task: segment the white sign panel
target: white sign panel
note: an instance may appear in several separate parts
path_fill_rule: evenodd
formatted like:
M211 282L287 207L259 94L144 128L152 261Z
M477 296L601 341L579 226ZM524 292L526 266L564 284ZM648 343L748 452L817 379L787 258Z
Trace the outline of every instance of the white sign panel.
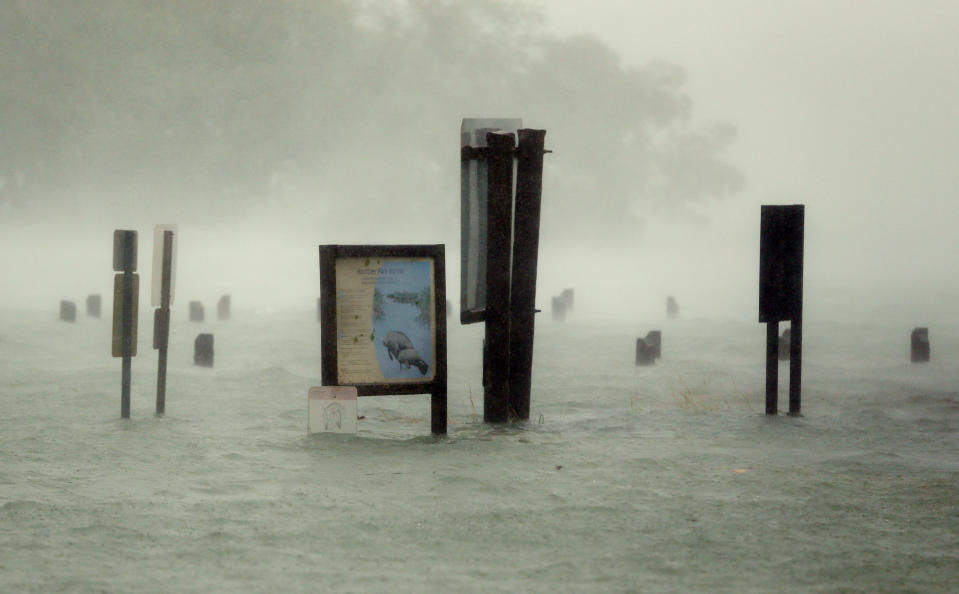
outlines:
M462 160L461 172L461 319L464 323L480 321L486 304L486 245L487 223L487 177L485 161L477 159ZM523 126L520 118L466 118L461 121L461 147L486 147L486 133L493 131L516 132Z
M174 302L177 253L177 224L161 224L154 227L153 260L152 264L151 307L161 307L161 294L163 251L164 231L173 231L170 285L170 305Z
M324 386L322 387L310 387L308 395L308 433L324 432L343 433L357 433L357 388L352 386Z

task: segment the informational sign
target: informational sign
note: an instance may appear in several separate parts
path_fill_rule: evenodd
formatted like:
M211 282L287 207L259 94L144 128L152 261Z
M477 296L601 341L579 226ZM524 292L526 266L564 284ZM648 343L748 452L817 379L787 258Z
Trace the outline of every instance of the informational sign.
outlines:
M310 387L308 395L308 433L324 432L343 433L356 433L358 412L357 405L357 388L350 386L325 386L321 387Z
M151 296L151 306L160 307L162 303L162 297L161 293L164 238L164 232L170 230L173 234L172 255L171 259L169 303L174 304L177 252L177 224L161 224L154 227Z
M435 375L436 302L433 260L429 258L357 257L336 259L336 275L337 373L340 383L381 383L430 382Z
M523 126L520 118L465 118L461 124L461 292L460 307L462 324L483 321L486 302L487 177L485 160L478 154L486 145L486 134L493 131L516 132Z
M123 357L123 321L125 312L123 294L123 284L124 274L120 273L115 275L114 290L114 301L112 335L112 357ZM132 309L131 318L130 356L137 356L137 331L138 311L139 275L132 274L132 294L131 299Z
M759 322L775 322L794 319L802 313L804 205L762 205L761 210L759 304Z
M446 319L444 246L440 245L372 246L320 246L323 385L356 385L360 395L436 393L441 384L445 395L446 377Z

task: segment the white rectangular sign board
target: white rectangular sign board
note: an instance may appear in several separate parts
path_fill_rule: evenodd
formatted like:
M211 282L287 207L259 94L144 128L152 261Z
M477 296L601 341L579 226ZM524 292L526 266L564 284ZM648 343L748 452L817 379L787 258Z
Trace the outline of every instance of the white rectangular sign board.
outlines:
M479 321L486 304L486 244L487 222L487 178L485 161L478 159L462 160L461 170L461 321ZM520 118L464 118L461 124L461 150L465 147L486 147L486 132L499 131L515 133L523 126Z
M161 295L163 252L164 231L173 231L173 239L171 263L170 288L170 305L174 302L177 253L177 224L161 224L155 226L154 231L151 296L151 307L161 307Z
M343 433L357 433L357 388L353 386L323 386L321 387L310 387L308 395L308 433L324 432Z

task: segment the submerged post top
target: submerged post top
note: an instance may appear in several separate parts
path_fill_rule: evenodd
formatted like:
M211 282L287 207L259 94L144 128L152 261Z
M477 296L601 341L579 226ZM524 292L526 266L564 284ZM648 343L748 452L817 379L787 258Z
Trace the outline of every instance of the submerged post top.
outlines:
M137 270L137 231L133 230L114 230L113 270L120 272L132 272Z

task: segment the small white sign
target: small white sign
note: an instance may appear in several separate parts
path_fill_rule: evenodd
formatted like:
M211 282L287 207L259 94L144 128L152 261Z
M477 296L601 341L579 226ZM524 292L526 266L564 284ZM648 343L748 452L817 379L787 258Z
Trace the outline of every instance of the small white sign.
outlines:
M170 305L174 302L177 253L177 224L161 224L155 226L154 231L151 296L151 307L161 307L161 294L163 253L164 231L173 231L173 239L171 263L170 288Z
M345 433L355 433L357 429L357 388L350 386L322 386L324 387L310 387L308 397L308 433L324 432Z

